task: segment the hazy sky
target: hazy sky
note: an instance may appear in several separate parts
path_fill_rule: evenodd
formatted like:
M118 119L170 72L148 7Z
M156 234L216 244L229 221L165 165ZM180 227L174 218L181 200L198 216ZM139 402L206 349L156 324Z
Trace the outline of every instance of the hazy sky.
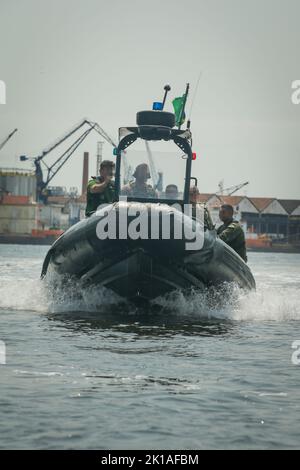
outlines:
M194 149L199 156L192 169L202 192L214 192L220 180L224 179L225 187L249 180L247 195L293 198L300 198L299 180L300 170L300 106L291 103L291 82L300 78L300 0L196 0L180 2L175 0L108 0L0 0L0 79L7 83L7 105L0 105L0 142L16 127L20 130L0 153L0 165L8 167L30 167L30 163L18 163L18 154L37 156L50 143L84 117L98 122L117 141L117 128L124 125L135 125L135 111L150 108L153 101L161 99L163 86L170 82L173 97L182 94L188 80L191 84L191 95L202 70L202 76L192 114ZM56 177L52 184L81 187L82 151L90 151L92 167L90 173L95 174L96 134L88 139ZM104 156L111 158L111 148L105 143Z

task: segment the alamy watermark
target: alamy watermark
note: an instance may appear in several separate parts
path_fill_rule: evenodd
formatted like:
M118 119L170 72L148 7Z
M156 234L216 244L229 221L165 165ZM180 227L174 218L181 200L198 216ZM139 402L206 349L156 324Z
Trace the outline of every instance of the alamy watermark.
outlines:
M0 365L5 365L6 363L6 347L5 342L0 340Z
M292 83L291 87L293 91L291 96L291 100L293 104L298 105L300 104L300 80L294 80Z
M292 353L291 361L294 366L295 365L300 365L300 340L294 340L291 347L296 350Z
M4 81L2 80L0 80L0 104L6 104L6 85Z
M126 196L120 200L117 211L110 205L104 204L98 207L96 215L102 217L97 224L96 231L97 237L101 240L109 239L113 240L117 239L122 240L130 239L131 240L156 240L160 239L165 240L185 240L185 250L199 250L203 247L204 241L204 223L205 215L204 208L199 205L186 204L182 207L179 203L163 208L157 204L137 203L128 206Z

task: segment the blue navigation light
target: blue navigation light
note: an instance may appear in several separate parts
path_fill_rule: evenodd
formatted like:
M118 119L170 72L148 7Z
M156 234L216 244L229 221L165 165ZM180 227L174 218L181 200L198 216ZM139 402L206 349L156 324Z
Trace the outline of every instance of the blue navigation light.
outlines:
M163 103L159 102L154 102L153 105L153 110L162 111L163 109Z

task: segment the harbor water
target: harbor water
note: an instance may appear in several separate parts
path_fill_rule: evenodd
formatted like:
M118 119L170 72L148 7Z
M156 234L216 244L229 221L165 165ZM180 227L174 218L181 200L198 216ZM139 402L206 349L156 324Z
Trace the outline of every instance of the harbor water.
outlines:
M123 303L112 293L94 288L83 290L68 279L43 281L39 279L42 263L48 247L12 245L0 245L0 376L0 449L228 449L275 449L282 448L295 449L300 447L299 415L300 411L300 326L300 254L249 253L249 264L256 279L257 292L245 293L233 286L227 286L214 293L175 294L161 299L149 306L137 308Z

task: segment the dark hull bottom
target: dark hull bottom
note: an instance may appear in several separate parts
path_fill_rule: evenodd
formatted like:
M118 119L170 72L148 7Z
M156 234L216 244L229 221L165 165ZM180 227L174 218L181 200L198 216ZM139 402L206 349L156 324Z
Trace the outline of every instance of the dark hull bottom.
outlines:
M84 269L75 269L74 263L70 266L74 269L66 271L65 264L55 265L51 259L51 249L49 254L51 270L64 274L69 274L81 280L83 286L95 286L104 287L113 291L122 298L138 304L143 302L152 300L174 291L187 291L191 289L203 291L206 287L217 286L221 284L233 282L242 288L249 290L255 288L255 282L249 268L232 250L228 249L222 242L215 244L213 251L201 252L191 255L187 258L173 259L154 256L141 248L125 252L106 258L99 262L96 256L93 262L87 264Z
M255 281L249 268L235 252L216 237L215 231L206 230L202 247L196 250L187 250L186 239L164 238L155 239L135 240L118 238L101 240L97 235L97 224L102 217L97 215L80 222L72 227L55 242L49 251L44 262L42 274L44 276L50 270L62 275L67 275L81 280L83 284L90 285L102 286L113 291L123 298L135 302L142 299L151 300L176 290L200 289L226 282L233 282L242 288L249 289L255 288ZM168 206L158 206L162 213L170 210ZM118 204L110 206L110 210L118 210ZM174 218L178 216L175 211Z
M192 287L199 288L204 288L203 282L193 276L181 267L175 268L161 263L142 251L138 250L127 257L116 262L105 268L96 267L84 274L81 278L83 281L105 287L112 290L120 296L132 301L147 300L153 299L175 290L185 290Z

